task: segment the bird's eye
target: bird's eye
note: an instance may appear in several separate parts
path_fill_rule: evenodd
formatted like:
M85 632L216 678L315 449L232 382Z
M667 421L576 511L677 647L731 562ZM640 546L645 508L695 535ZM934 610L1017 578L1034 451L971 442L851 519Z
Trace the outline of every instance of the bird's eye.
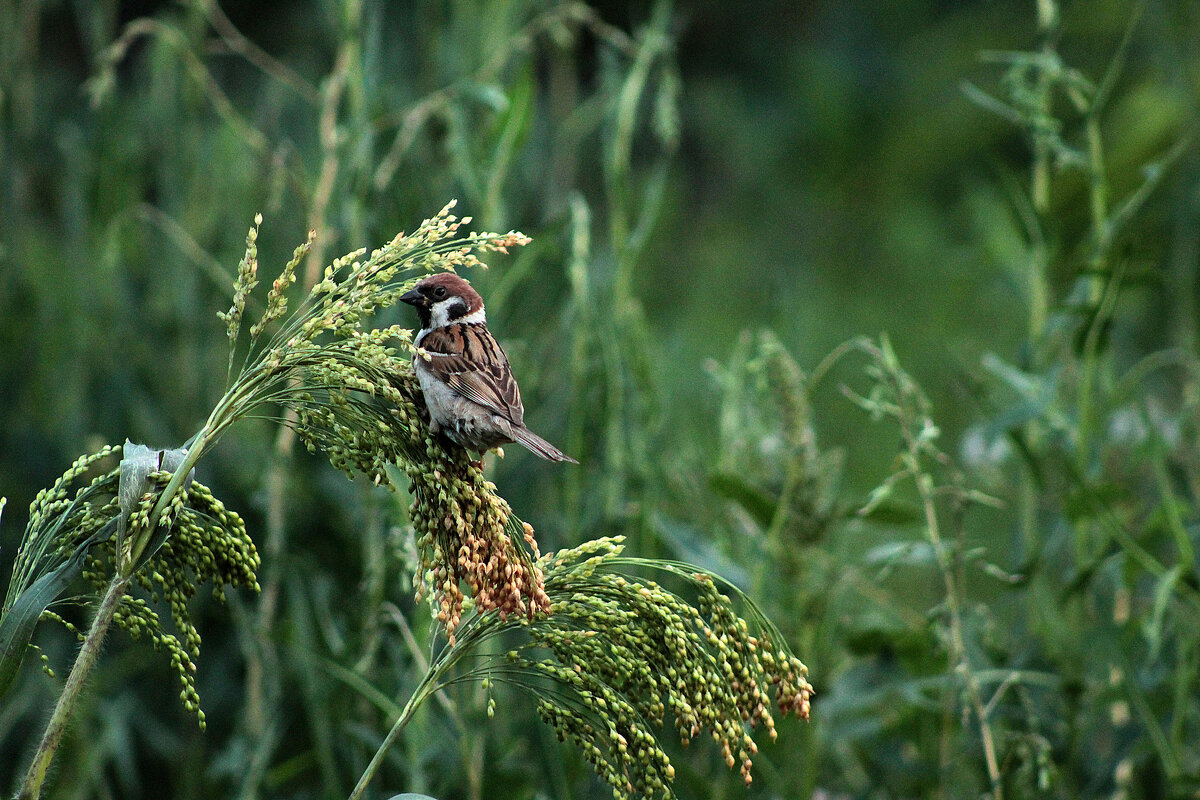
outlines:
M447 295L447 289L443 286L437 286L433 291L433 297L439 300L444 299Z

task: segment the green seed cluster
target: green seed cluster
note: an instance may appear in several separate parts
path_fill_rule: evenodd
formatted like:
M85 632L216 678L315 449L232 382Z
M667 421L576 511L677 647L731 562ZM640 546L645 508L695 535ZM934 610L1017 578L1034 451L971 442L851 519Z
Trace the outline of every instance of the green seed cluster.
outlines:
M230 339L229 386L187 453L193 464L233 423L266 407L288 409L282 421L293 426L309 449L324 451L337 468L391 486L389 470L399 464L412 483L422 571L429 574L450 636L462 613L465 583L480 610L528 616L549 608L540 571L518 537L532 543L532 530L513 519L507 505L458 449L449 450L429 437L423 402L410 365L411 331L397 326L377 330L369 325L378 309L390 307L417 279L409 273L483 266L476 254L528 243L522 233L460 235L461 221L449 213L453 202L411 234L402 234L368 255L361 249L335 260L296 310L289 313L287 295L298 267L311 248L312 236L299 247L268 291L263 315L248 329L249 343L242 342L246 306L258 283L258 216L248 234L230 309L220 314ZM6 599L6 608L41 576L66 564L77 552L88 552L81 573L100 591L119 575L150 593L152 602L166 602L179 636L164 632L158 614L141 598L126 595L113 619L135 635L148 634L157 648L168 652L181 680L184 705L200 714L193 678L201 640L186 610L199 585L210 581L218 598L227 586L257 587L258 556L240 518L222 507L205 486L175 478L169 502L160 498L172 477L156 473L127 519L122 519L119 468L104 472L70 498L67 487L121 448L107 447L76 462L55 485L35 498ZM265 342L258 339L269 328L273 331Z
M296 406L298 433L311 452L324 451L333 465L353 476L360 473L376 484L391 485L388 467L397 463L408 477L413 501L410 511L421 559L417 589L433 586L438 618L453 640L469 592L478 610L526 616L549 610L530 526L517 522L508 506L463 449L449 445L429 434L423 401L409 361L395 359L376 331L347 336L348 346L356 347L354 360L327 358L306 370L305 391ZM520 543L521 539L534 548L535 557ZM368 355L373 361L369 369L364 365Z
M259 589L255 576L260 559L240 517L223 506L206 486L195 481L174 496L158 523L171 531L134 576L134 582L150 594L150 603L167 602L178 636L164 630L159 616L145 599L126 594L114 616L114 622L135 637L148 636L156 650L166 652L181 681L181 701L205 724L193 681L201 640L186 606L201 585L211 582L215 596L222 599L227 586ZM6 600L6 608L42 575L59 567L83 548L86 552L80 573L98 595L105 592L117 571L116 522L122 511L119 500L120 466L98 473L72 496L70 485L122 451L118 446L107 446L76 461L52 487L39 493L30 507L30 521L20 549ZM152 473L148 488L129 515L124 545L147 539L152 512L171 475L166 472ZM54 610L46 609L41 618L62 623L77 638L83 634ZM126 552L119 563L130 563L131 553Z
M239 264L234 286L234 295L230 310L218 313L218 317L227 324L227 335L231 342L235 341L239 332L247 298L258 283L257 276L258 263L257 256L257 240L262 218L261 214L256 214L253 227L249 229L246 241L246 250L243 258Z
M322 280L315 285L292 325L285 325L284 347L292 349L307 343L314 343L322 333L332 332L340 336L359 328L377 309L390 307L412 286L412 281L396 279L401 272L451 271L469 267L485 267L475 253L488 251L507 252L509 247L527 244L531 239L516 231L505 234L475 233L459 236L458 231L470 218L459 219L450 213L455 203L451 202L433 218L427 220L412 234L400 234L387 244L371 252L365 261L360 259L367 253L364 249L353 251L337 259L325 270Z
M301 371L303 389L288 399L297 416L295 428L310 452L324 452L334 466L353 477L361 474L376 484L390 485L388 466L413 459L419 451L421 422L410 386L410 367L407 361L395 357L387 340L408 341L409 331L397 327L366 332L353 331L344 341L311 349Z
M267 298L267 306L261 318L250 329L252 339L256 339L268 325L286 314L288 305L287 292L296 280L296 269L309 252L315 239L315 231L310 231L306 242L295 248L292 258L273 282ZM256 225L261 224L261 214L255 217ZM247 256L253 243L248 239Z
M135 575L134 581L150 595L150 602L127 593L113 619L135 639L148 635L155 649L167 653L182 685L180 697L186 709L196 714L203 728L204 718L195 687L195 661L199 656L201 638L189 615L187 604L202 584L211 583L215 597L223 599L226 586L242 587L259 591L255 573L261 561L239 515L225 508L205 485L193 481L189 487L176 495L162 519L162 525L171 525L171 533ZM115 541L107 540L92 548L82 573L98 593L102 593L112 579L116 564ZM167 472L151 474L153 490L145 493L129 517L129 541L145 533L159 493L172 477ZM173 623L180 636L165 631L158 614L149 604L168 603Z
M159 615L143 598L126 595L113 618L114 624L123 629L136 641L144 634L149 638L154 649L168 654L172 669L178 674L181 682L180 700L187 711L195 714L200 728L205 729L205 715L200 706L200 699L195 687L196 666L193 658L198 656L199 638L196 634L194 644L183 645L178 637L164 630ZM189 633L194 634L196 629L189 624Z
M763 364L766 382L775 405L779 408L781 425L785 441L790 448L797 451L815 447L814 434L810 424L811 418L806 385L806 378L802 370L775 335L767 330L759 334L759 358Z
M28 526L20 545L5 601L5 608L11 608L21 593L32 585L41 576L59 567L77 551L94 537L103 536L103 530L120 511L116 496L118 477L115 471L98 472L88 483L71 495L70 486L86 474L97 469L100 463L121 452L121 447L105 446L96 452L78 458L49 489L41 490L30 505ZM78 628L55 611L48 608L42 611L41 619L58 622L81 641L84 635ZM38 651L44 672L53 677L47 655ZM29 644L30 649L38 650L37 645Z
M182 682L181 701L204 723L193 681L201 637L188 616L187 603L199 586L209 581L220 598L228 585L258 589L255 574L260 560L239 516L225 509L207 487L195 481L175 495L159 522L172 531L134 577L137 584L150 593L152 602L167 601L174 624L183 639L164 631L158 614L141 597L124 596L113 621L136 638L147 634L156 649L166 651ZM122 451L118 446L107 446L76 461L52 487L39 493L30 507L30 521L17 558L6 607L41 575L59 567L82 548L87 548L80 574L99 595L107 589L117 569L116 522L121 513L118 491L120 478L119 466L100 473L71 497L68 490L73 482ZM130 514L125 545L147 537L152 511L171 476L165 472L151 474L149 487ZM82 633L54 610L45 610L41 618L60 622L78 638ZM123 564L132 556L125 552Z
M29 521L18 551L5 603L6 608L10 607L19 593L30 586L40 575L74 553L78 546L111 521L118 508L115 498L118 480L115 470L99 473L86 485L71 495L70 488L73 483L122 449L117 446L105 446L96 452L79 457L50 488L39 491L29 507Z
M231 586L259 590L256 574L261 561L239 515L226 509L205 485L193 482L187 491L179 495L178 511L172 513L173 531L137 577L138 582L146 589L161 597L171 606L173 622L185 635L189 652L198 657L200 638L188 619L187 604L201 584L212 583L214 598L223 601L225 588Z
M728 767L738 767L749 785L753 758L758 749L751 732L760 725L773 740L776 735L770 693L781 713L808 718L812 691L805 666L781 644L781 637L755 609L752 622L737 615L732 599L719 591L712 575L679 565L621 558L621 539L602 539L542 560L551 614L527 623L531 646L507 654L518 667L549 678L559 689L553 692L537 691L539 716L554 728L560 740L573 742L613 790L615 798L669 797L674 771L656 735L670 718L685 746L707 729L717 744ZM689 587L698 598L695 606L654 581L618 572L629 567L663 569ZM534 659L530 650L550 656Z

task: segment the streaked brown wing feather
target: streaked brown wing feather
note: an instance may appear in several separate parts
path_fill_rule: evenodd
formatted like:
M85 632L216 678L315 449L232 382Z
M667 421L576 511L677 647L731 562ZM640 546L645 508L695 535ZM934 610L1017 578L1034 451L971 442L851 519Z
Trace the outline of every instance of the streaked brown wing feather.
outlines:
M427 366L452 389L464 397L519 425L523 425L523 408L518 388L505 353L483 324L455 324L427 332L419 345L433 356Z

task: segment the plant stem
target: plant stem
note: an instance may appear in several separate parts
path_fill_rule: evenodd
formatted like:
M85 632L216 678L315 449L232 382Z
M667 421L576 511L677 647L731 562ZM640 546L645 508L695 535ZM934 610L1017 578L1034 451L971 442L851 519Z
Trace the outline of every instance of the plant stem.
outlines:
M1048 314L1049 300L1048 271L1049 254L1047 245L1040 233L1040 226L1050 210L1050 183L1052 172L1052 155L1050 142L1045 135L1035 134L1030 193L1034 214L1030 232L1034 235L1031 243L1030 274L1030 305L1029 338L1031 345L1037 345L1044 331ZM1042 41L1042 53L1048 57L1054 55L1054 32L1057 26L1058 10L1053 0L1038 0L1038 26ZM1048 118L1051 108L1051 79L1044 70L1038 73L1036 91L1037 113Z
M421 703L435 690L437 679L448 664L444 661L439 665L435 665L428 670L420 685L416 688L391 729L379 747L347 800L359 800L363 795L368 785L378 771L387 753L395 743Z
M97 660L103 640L129 584L130 577L117 575L112 580L94 618L91 626L75 661L20 790L17 800L37 800L51 763L60 744L76 700L82 689L86 679Z
M180 466L176 469L167 485L160 494L156 503L150 514L145 533L132 543L128 560L123 563L118 561L117 572L127 579L135 572L139 559L144 552L163 515L183 486L189 474L210 442L211 430L207 424L196 438Z
M149 533L134 543L126 564L119 564L93 620L55 707L18 795L18 800L37 800L48 771L59 746L75 703L91 670L96 664L104 638L132 578L139 558L150 540ZM183 462L175 471L151 513L147 530L153 533L172 499L182 487L189 473L211 442L219 426L213 422L225 407L226 396L194 439Z
M972 672L964 636L959 593L960 587L951 558L940 535L938 517L935 506L933 479L926 472L914 472L924 511L927 533L935 551L945 586L950 638L950 654L951 668L962 680L971 706L976 716L993 800L1004 800L995 742L977 678ZM906 432L912 464L911 468L919 470L918 455L916 441Z
M948 623L950 668L961 680L976 718L993 800L1003 800L1003 790L994 734L989 721L989 711L983 700L979 682L972 670L966 645L961 607L962 576L958 570L962 543L953 554L943 539L936 501L937 489L932 475L923 469L922 460L924 453L920 433L913 424L917 418L904 414L907 389L896 365L889 376L901 412L898 417L905 449L904 462L916 485L924 514L926 533L935 554L935 559L944 583Z

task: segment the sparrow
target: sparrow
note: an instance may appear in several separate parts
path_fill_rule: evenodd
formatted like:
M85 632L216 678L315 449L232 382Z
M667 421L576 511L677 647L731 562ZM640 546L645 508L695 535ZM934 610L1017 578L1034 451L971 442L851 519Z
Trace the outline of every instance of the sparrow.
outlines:
M483 300L465 279L451 273L440 273L422 279L399 299L415 307L422 327L414 341L413 366L431 418L431 430L436 434L440 432L459 446L481 452L512 442L519 443L543 459L579 463L528 429L523 422L524 412L519 390L506 355L487 327Z

